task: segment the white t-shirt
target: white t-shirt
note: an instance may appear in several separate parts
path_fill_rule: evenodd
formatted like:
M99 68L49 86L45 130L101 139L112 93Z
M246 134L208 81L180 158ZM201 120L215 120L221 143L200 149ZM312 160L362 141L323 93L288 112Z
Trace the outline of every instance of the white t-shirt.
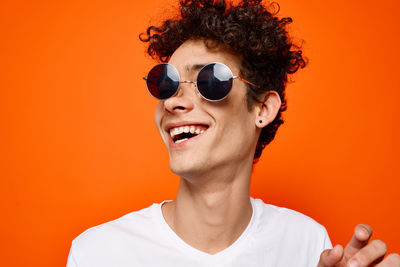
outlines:
M285 267L294 266L299 267L303 266L312 267L317 266L321 252L325 249L332 247L325 228L310 218L295 211L266 204L262 200L251 198L253 213L248 226L242 234L232 245L213 256L192 247L179 238L164 220L161 209L162 204L154 204L147 208L126 215L120 218L86 230L73 241L68 260L67 267L159 267L163 266L180 267L193 267L202 266L207 267L232 266L258 267L262 266Z

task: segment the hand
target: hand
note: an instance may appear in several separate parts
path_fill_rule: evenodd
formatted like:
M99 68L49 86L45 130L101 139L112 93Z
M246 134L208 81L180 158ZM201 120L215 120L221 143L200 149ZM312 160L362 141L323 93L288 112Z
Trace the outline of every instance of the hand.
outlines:
M391 254L384 258L387 251L386 244L379 240L373 240L368 242L372 234L372 229L370 226L363 224L358 224L355 228L353 237L344 249L341 245L337 245L332 249L325 250L321 253L320 260L317 267L365 267L369 266L384 267L400 267L400 255L395 253Z

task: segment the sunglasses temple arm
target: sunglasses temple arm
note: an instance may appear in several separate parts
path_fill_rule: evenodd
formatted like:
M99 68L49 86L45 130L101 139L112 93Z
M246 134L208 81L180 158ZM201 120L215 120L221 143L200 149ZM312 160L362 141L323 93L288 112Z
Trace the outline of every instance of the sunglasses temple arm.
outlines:
M260 87L251 82L244 79L239 76L235 76L232 78L236 78L240 80L241 81L256 87L259 88L260 88Z

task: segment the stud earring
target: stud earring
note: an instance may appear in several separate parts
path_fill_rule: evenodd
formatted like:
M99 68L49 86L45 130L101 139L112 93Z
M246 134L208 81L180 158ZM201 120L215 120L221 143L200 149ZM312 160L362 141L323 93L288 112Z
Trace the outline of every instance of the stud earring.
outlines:
M259 120L259 123L262 123L262 120Z

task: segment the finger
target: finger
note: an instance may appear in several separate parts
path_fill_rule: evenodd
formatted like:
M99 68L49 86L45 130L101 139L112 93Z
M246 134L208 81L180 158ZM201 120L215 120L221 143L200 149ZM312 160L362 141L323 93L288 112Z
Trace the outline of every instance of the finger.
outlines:
M371 227L368 225L364 224L360 224L355 227L355 229L352 238L345 248L344 251L344 257L347 259L351 258L354 254L355 254L362 248L368 244L368 240L369 240L371 236L373 231Z
M386 254L387 250L386 244L383 241L379 240L373 240L367 245L356 253L353 257L349 259L349 266L352 267L370 266L372 263L376 263L379 262L379 259L383 259L384 255Z
M400 255L396 253L391 253L393 254L389 254L382 262L375 266L378 267L400 267Z
M320 260L317 267L329 267L334 266L342 259L343 255L343 247L340 245L336 245L333 249L329 249L325 250L321 253Z

